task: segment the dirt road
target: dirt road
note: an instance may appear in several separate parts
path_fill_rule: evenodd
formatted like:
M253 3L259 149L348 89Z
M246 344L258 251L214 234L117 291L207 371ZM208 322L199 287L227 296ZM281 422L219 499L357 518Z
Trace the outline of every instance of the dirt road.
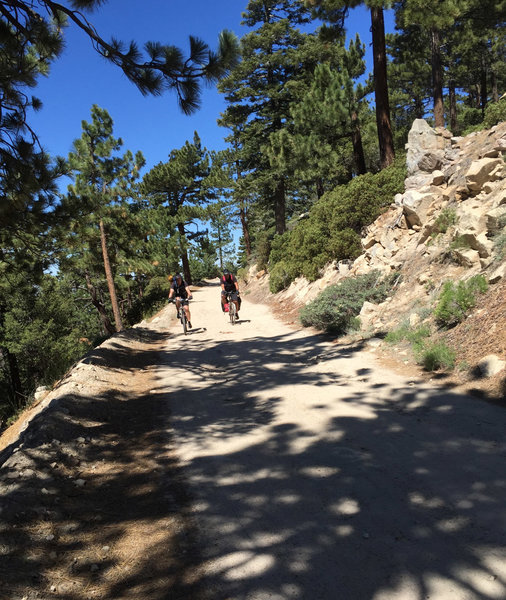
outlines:
M245 296L238 324L233 328L219 310L219 288L214 284L196 291L191 306L194 330L185 337L169 306L156 326L171 331L157 374L157 390L165 392L174 432L174 446L185 475L202 544L204 583L210 598L222 600L344 600L497 599L506 597L506 411L479 400L448 393L382 370L368 351L337 346L310 331L295 331L273 318L267 306L250 304Z

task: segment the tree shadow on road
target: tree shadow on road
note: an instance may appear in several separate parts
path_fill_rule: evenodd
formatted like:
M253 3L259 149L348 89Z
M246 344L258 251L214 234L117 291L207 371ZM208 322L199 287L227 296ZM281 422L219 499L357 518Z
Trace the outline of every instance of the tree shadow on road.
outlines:
M351 361L360 348L330 346L317 335L298 340L288 335L266 339L253 337L245 341L223 340L213 347L186 344L184 353L167 353L165 359L176 382L183 370L194 376L184 390L170 389L169 401L179 446L197 448L184 466L204 536L203 567L205 586L214 598L301 598L371 600L438 598L500 598L506 593L506 550L503 533L506 525L506 476L504 468L506 412L466 396L434 390L413 381L397 385L386 372L380 381L367 365L353 369ZM280 398L292 392L293 411L304 400L308 426L294 419L279 425L276 416L283 409ZM335 393L335 407L320 404L319 398L321 389ZM323 409L328 417L317 436L310 425ZM222 442L222 452L213 453L215 439Z
M353 361L361 348L332 346L319 336L299 338L289 334L268 339L253 337L246 342L224 339L211 346L196 336L187 336L183 353L178 344L168 346L162 333L150 338L147 330L141 346L128 347L128 335L89 356L83 393L66 391L33 423L21 446L3 466L1 479L2 511L0 515L0 599L53 597L62 600L83 600L95 597L126 600L272 599L377 600L437 598L500 598L504 591L504 536L506 513L506 477L504 473L504 411L470 398L393 382L388 372L379 380L365 363L357 369ZM308 421L292 419L284 397L289 394L293 407L303 402ZM323 391L336 394L332 407L321 401ZM217 439L224 445L218 454L211 442ZM195 447L191 458L181 450ZM316 434L312 423L322 422Z

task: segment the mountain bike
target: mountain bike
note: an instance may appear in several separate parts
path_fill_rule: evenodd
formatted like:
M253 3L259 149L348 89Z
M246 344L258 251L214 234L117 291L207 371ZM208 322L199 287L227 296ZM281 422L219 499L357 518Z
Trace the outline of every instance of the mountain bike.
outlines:
M236 322L238 317L237 308L235 303L232 299L232 295L231 294L227 294L227 298L226 299L228 303L229 307L229 314L230 322L233 326Z
M177 317L180 321L182 325L184 334L187 335L188 329L188 321L187 316L182 304L181 305L177 312ZM175 299L171 299L170 301L171 303L175 303Z

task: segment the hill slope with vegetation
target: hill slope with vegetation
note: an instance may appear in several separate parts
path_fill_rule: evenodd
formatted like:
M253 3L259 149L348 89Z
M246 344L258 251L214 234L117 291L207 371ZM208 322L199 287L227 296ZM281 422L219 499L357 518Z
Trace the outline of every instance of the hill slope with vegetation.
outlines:
M448 379L483 389L496 398L506 393L506 172L503 156L506 149L506 121L486 130L473 132L464 137L454 137L445 129L433 129L424 120L416 120L410 132L407 157L407 175L400 194L398 186L376 185L387 177L388 169L368 179L372 183L363 197L358 193L347 212L345 202L332 202L323 197L303 220L273 246L267 272L254 267L245 275L251 291L282 306L292 319L299 317L301 323L334 334L362 339L380 338L382 351L390 349L405 361L415 360L428 371L445 372ZM354 242L343 255L332 256L328 251L346 230L339 222L345 223L348 213L352 224L355 215L365 206L363 226L382 209L380 216L363 228L361 237L353 230ZM329 198L352 198L355 191L363 188L355 181ZM306 245L300 241L310 240L313 223L320 223L319 235ZM308 263L313 269L303 271ZM359 251L355 239L361 240Z

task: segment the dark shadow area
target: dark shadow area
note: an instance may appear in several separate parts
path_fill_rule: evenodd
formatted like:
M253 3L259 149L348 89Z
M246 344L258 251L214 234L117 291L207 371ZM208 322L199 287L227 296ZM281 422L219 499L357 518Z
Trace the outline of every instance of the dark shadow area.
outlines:
M362 347L329 345L324 336L295 337L291 334L237 341L225 339L203 343L202 336L170 337L145 334L143 350L134 351L113 340L113 348L93 351L87 366L124 371L125 387L94 395L65 395L34 422L22 446L3 467L0 524L0 599L48 597L60 600L88 600L96 582L108 583L107 600L293 599L310 600L404 600L432 598L498 599L506 588L506 478L505 411L467 397L417 386L397 385L388 371L382 380L366 365L358 369L350 363ZM129 389L128 380L135 372L157 368L158 378L148 393ZM127 542L134 528L144 541L143 551ZM52 579L53 568L64 563L67 577ZM116 571L119 567L131 555L128 572ZM183 459L188 448L195 448L192 459ZM220 452L214 452L213 440L221 441Z
M182 472L173 452L164 394L150 394L135 385L133 375L148 371L161 361L156 345L167 336L143 331L144 347L135 351L121 343L130 335L137 336L138 332L121 334L108 347L91 352L85 368L90 377L87 389L93 390L93 382L111 376L123 383L102 387L101 393L82 395L68 393L54 400L45 411L34 418L20 445L3 465L0 480L0 596L1 600L53 598L60 600L85 600L89 598L165 600L179 598L201 598L201 588L196 576L200 561L196 533L190 513L190 504ZM115 370L122 370L120 379Z
M167 373L192 372L192 383L169 395L177 444L184 456L188 447L197 449L184 466L203 536L204 584L211 598L382 600L440 598L493 599L506 594L506 476L505 411L468 397L426 387L420 381L395 384L396 378L386 371L383 382L367 366L351 370L347 361L361 348L328 346L319 335L296 340L290 335L267 338L254 337L244 341L223 340L206 347L188 345L183 353L166 352ZM320 402L322 392L335 393L335 402ZM220 440L222 451L213 453L213 440ZM300 403L304 405L304 417L294 417ZM277 419L281 412L289 420L281 425ZM312 425L322 422L322 414L327 417L319 430Z

